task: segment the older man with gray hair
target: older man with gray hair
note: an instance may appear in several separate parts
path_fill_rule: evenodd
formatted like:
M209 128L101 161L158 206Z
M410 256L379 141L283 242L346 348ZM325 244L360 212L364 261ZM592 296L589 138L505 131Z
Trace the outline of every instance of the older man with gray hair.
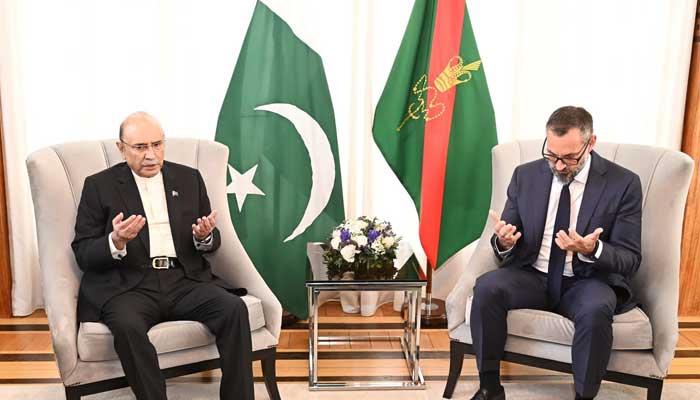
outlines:
M222 375L220 393L222 399L253 399L252 350L247 307L239 296L245 294L245 289L235 289L213 275L209 263L202 255L218 250L221 240L216 224L216 211L212 211L204 182L198 170L164 160L166 143L163 129L155 118L142 111L128 116L121 125L117 145L125 161L86 178L78 210L72 247L79 266L84 272L81 282L78 301L78 317L80 321L103 321L113 333L115 348L130 386L139 400L163 400L167 398L164 378L159 367L157 353L147 335L150 328L159 323L170 320L192 320L202 322L215 336L221 362Z

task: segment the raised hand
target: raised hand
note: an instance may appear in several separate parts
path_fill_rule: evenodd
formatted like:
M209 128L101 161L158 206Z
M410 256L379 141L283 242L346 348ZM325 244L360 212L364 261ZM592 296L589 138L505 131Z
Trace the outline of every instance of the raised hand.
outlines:
M212 232L216 225L216 219L217 211L213 210L209 215L197 219L196 224L192 224L192 232L196 239L201 241L207 238L208 235Z
M498 245L500 249L507 250L513 247L521 236L521 232L518 232L516 227L501 220L499 214L490 208L489 215L494 223L494 230L497 237Z
M603 232L603 228L598 227L591 233L582 237L576 232L574 228L569 228L569 233L567 234L563 229L556 233L555 242L561 249L574 252L579 253L585 256L591 255L593 251L601 233Z
M145 216L137 215L132 215L125 219L124 220L124 215L121 211L112 221L113 230L111 236L113 242L118 250L123 250L127 242L128 242L137 236L140 231L144 226L146 222Z

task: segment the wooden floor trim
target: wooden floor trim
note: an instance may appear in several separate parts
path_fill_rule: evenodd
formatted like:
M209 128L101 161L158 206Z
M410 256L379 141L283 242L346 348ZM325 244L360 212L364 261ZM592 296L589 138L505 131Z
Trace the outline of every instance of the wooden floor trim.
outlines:
M327 303L319 310L321 335L333 338L348 336L348 341L319 341L319 377L323 382L338 381L373 381L381 379L406 380L406 365L400 342L396 337L404 331L401 316L391 308L391 304L381 307L373 317L344 314L339 304ZM61 384L45 313L41 311L27 317L0 319L0 384ZM302 320L281 330L277 351L276 371L280 382L308 383L308 321ZM700 381L700 318L679 317L679 336L675 356L670 366L667 381L676 382ZM444 385L449 368L450 340L447 329L422 328L420 340L421 365L425 380L434 385ZM523 381L544 382L553 380L571 382L570 375L504 362L501 369L503 381L512 382ZM170 382L219 382L221 374L220 369L171 379ZM478 381L478 372L473 356L469 355L464 359L461 380ZM256 382L261 382L262 369L259 361L252 364Z
M340 360L365 359L369 360L376 359L404 359L403 352L398 350L376 351L340 350L336 351L320 350L317 357L322 360ZM0 353L0 362L39 361L55 361L55 356L51 353ZM308 351L280 351L276 353L276 360L303 360L308 359L309 355ZM449 359L449 351L420 351L420 359ZM700 358L700 350L676 350L675 358ZM474 357L471 355L465 355L466 360Z
M49 331L49 327L48 324L20 324L16 325L4 324L0 326L0 331Z
M55 356L51 353L30 353L26 354L22 353L5 353L0 355L0 362L7 362L30 361L55 361Z
M318 329L331 330L371 330L375 329L384 330L399 330L404 328L404 323L384 322L358 323L325 323L321 322ZM48 324L18 324L2 323L0 326L0 331L49 331ZM691 330L689 329L700 329L700 321L679 321L679 329ZM283 330L290 331L308 330L308 323L299 323L299 322L283 328ZM438 330L443 330L446 328L422 327L421 331Z

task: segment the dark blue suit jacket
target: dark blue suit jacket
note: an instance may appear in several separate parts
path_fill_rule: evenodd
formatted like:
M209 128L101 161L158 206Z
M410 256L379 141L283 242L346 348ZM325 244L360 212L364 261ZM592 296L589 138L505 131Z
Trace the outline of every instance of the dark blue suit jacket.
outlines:
M642 193L640 179L636 174L602 157L595 152L591 152L591 166L576 224L576 231L583 237L599 227L604 228L600 238L603 243L602 253L596 262L588 263L580 260L575 253L573 260L573 270L576 277L598 279L607 283L614 289L618 299L616 313L628 311L636 305L629 280L639 267L641 260L641 237ZM515 170L507 191L507 200L501 219L516 226L522 235L511 252L504 258L501 267L519 267L531 265L536 261L542 241L553 174L544 158L518 166Z

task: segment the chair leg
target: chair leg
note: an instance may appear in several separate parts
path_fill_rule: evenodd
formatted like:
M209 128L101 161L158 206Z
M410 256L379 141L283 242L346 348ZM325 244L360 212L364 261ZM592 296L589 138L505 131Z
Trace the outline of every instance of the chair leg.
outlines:
M277 385L276 374L276 349L272 350L271 354L261 359L262 372L263 374L265 384L270 400L281 400Z
M452 395L461 372L465 353L459 342L453 340L450 343L450 360L449 373L443 396L445 398L450 399Z
M658 381L651 384L647 389L647 400L660 400L663 386L663 380L658 380Z
M80 400L81 397L79 393L72 388L70 387L65 387L65 390L66 400Z

